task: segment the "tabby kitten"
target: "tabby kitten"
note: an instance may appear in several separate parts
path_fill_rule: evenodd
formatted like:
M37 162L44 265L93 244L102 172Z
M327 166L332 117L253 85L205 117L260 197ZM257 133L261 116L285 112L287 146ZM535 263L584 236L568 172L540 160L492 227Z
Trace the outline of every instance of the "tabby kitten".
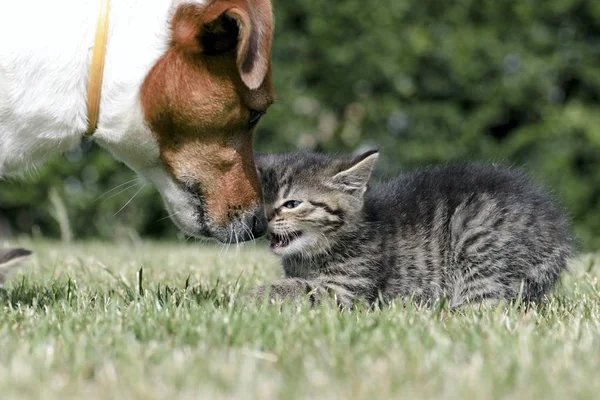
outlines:
M261 180L271 239L270 250L282 257L285 279L251 290L251 296L260 298L268 293L271 298L294 298L308 295L315 302L324 295L334 294L341 305L349 306L359 299L372 302L402 297L425 303L445 297L453 308L468 302L511 300L521 297L526 301L540 301L566 268L571 246L567 219L548 195L519 172L493 165L472 164L437 167L404 174L390 182L366 186L379 153L371 151L354 158L347 157L331 158L321 154L309 153L256 156L257 167Z

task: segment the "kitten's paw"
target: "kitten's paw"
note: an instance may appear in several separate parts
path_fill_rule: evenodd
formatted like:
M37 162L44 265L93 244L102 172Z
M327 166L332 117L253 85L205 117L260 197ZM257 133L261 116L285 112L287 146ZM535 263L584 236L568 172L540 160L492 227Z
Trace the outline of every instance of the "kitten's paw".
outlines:
M318 285L302 279L290 278L273 282L268 285L255 287L250 290L247 295L250 298L260 301L268 300L271 303L283 301L297 300L310 297L309 296L313 291L312 286L316 286Z
M252 288L246 293L245 298L250 301L255 302L263 301L265 299L266 293L266 287L261 285L262 286L257 286Z
M263 285L254 287L247 292L246 296L248 300L253 302L260 303L265 301L271 304L288 301L293 299L297 297L285 286L274 284L269 285Z

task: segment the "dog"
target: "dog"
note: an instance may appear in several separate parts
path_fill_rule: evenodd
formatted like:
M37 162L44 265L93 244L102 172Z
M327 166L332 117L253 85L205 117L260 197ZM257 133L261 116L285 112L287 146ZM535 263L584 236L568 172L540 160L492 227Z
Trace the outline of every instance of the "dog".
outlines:
M261 199L260 187L253 159L252 132L273 101L270 54L273 26L271 0L111 0L98 124L91 138L140 175L153 183L162 195L167 211L176 225L189 236L212 238L228 243L250 240L264 234L267 226ZM96 27L103 0L30 0L25 2L0 2L0 145L0 177L18 176L47 157L77 147L88 128L87 94Z

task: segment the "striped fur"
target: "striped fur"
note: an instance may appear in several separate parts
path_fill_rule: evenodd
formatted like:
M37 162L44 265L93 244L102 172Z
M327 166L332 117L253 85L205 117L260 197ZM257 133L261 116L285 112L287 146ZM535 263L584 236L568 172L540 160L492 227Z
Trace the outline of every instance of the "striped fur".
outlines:
M25 249L19 248L13 249L0 249L0 288L3 288L6 280L10 274L17 270L20 265L22 261L32 254L31 251Z
M268 291L271 297L288 298L310 295L313 300L325 294L334 294L342 305L349 306L359 298L372 302L400 297L423 302L446 298L453 308L469 302L508 300L540 301L553 286L566 266L571 249L568 221L549 195L519 172L495 165L472 164L437 167L404 174L394 180L366 188L377 153L369 152L357 158L333 158L313 153L278 155L257 155L257 162L269 224L273 251L281 256L286 279L253 290L251 295L261 297ZM286 235L297 238L286 246L276 246L286 241ZM286 203L293 200L302 202L295 208L286 207L297 203Z

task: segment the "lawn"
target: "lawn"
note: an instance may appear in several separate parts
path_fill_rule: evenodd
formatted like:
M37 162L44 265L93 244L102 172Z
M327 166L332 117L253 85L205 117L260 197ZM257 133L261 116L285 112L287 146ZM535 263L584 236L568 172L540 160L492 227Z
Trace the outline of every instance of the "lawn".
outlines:
M35 250L35 256L10 279L0 298L0 398L87 399L260 398L427 398L466 399L599 398L600 388L600 256L584 255L573 261L571 272L544 305L528 310L513 306L484 309L476 306L452 313L441 306L422 309L395 304L385 309L342 312L326 305L312 309L305 304L251 306L241 297L248 286L275 278L281 273L277 261L261 244L225 249L192 243L80 243L72 245L40 241L18 243Z

